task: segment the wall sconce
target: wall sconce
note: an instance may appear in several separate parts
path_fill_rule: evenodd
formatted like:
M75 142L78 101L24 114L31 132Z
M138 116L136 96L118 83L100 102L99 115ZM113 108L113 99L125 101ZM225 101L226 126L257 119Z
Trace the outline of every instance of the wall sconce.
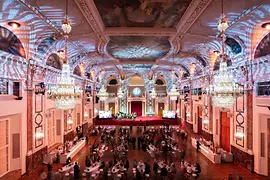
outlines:
M209 124L209 120L208 119L204 119L206 120L203 120L203 124Z
M242 132L236 132L235 135L236 138L243 138L244 137L244 133Z
M190 113L186 113L186 116L189 117L190 117Z
M262 26L260 27L267 29L269 32L270 30L270 22L269 22L262 24Z
M90 117L89 116L87 112L86 111L85 109L84 116L86 118Z
M16 22L8 22L8 25L15 29L19 28L21 25L20 23Z
M35 133L35 137L38 141L39 140L44 138L44 134L42 130Z
M67 124L71 125L72 124L73 124L72 116L70 115L69 115L67 120Z

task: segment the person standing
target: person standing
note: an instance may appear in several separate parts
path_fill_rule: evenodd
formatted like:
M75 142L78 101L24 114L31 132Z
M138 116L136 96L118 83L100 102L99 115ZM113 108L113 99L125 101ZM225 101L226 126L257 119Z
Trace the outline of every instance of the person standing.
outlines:
M141 137L139 135L138 138L138 149L140 150Z
M199 152L200 147L200 143L198 139L196 142L196 151Z
M74 180L79 180L79 175L80 171L79 166L77 163L78 162L75 162L74 169Z

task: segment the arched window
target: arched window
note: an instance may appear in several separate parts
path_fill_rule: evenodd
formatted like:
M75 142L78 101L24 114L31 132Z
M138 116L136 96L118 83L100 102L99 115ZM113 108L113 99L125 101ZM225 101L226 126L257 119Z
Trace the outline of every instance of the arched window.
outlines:
M48 58L46 62L46 65L53 67L60 70L62 69L62 64L61 59L57 54L53 53L48 57Z
M117 84L117 80L115 79L113 79L109 81L109 85L116 85Z
M81 70L79 66L76 66L73 72L73 74L80 76L82 75Z
M52 46L55 41L55 39L51 37L44 39L38 46L37 51L42 54L46 53L47 51L50 47L51 46Z
M25 51L21 42L14 33L13 33L9 30L4 27L0 26L0 50L1 50L14 55L23 57L24 59L26 56Z
M255 51L254 59L255 58L257 58L265 56L270 54L270 33L268 33L260 42L257 47Z
M164 83L161 79L157 79L156 81L156 85L164 85Z
M238 54L242 52L242 47L240 45L235 39L231 38L228 37L228 39L227 37L225 43L229 46L234 54Z

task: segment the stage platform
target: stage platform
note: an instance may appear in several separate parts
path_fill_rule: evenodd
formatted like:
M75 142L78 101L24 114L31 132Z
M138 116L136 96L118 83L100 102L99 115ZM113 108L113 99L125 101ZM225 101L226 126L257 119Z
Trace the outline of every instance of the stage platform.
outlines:
M142 126L146 124L146 123L149 125L162 125L165 123L167 123L171 125L178 125L178 123L177 119L164 119L160 117L156 116L140 116L135 119L136 120L125 119L117 120L113 118L114 119L97 119L94 124L97 125L123 125L134 126L138 125Z

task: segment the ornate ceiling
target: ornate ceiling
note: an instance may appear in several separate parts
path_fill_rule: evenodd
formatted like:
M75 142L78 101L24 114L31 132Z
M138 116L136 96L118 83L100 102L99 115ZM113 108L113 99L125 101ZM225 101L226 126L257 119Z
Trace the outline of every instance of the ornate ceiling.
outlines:
M159 58L163 57L165 55L169 52L171 46L169 40L168 42L168 37L146 36L112 36L107 46L107 50L109 54L113 56L115 58L121 60L137 60L154 61Z
M72 24L72 31L69 37L68 49L69 61L75 73L79 74L78 65L83 64L86 73L94 72L97 77L101 72L115 75L124 74L132 74L136 73L145 74L151 72L158 73L163 71L170 72L173 68L178 72L181 68L188 74L190 63L196 63L196 74L200 74L209 66L210 54L215 50L221 50L220 38L218 38L217 23L221 13L221 0L69 0L69 18ZM41 64L46 64L61 69L61 64L56 56L58 50L63 50L65 45L61 29L61 25L65 12L65 0L5 0L0 2L0 25L13 32L20 40L26 53L21 55L32 58ZM269 0L225 0L224 5L225 13L229 20L230 26L226 33L227 37L225 50L232 60L232 65L238 65L242 63L242 59L253 58L258 43L267 33L260 29L261 24L270 19ZM10 21L17 21L23 25L18 30L14 30L6 24ZM270 50L256 50L262 54ZM21 50L10 49L18 54ZM256 37L255 32L261 35ZM0 43L7 41L3 39Z
M94 0L105 27L157 27L168 28L175 27L185 12L187 8L191 1L192 0L154 0L156 1L148 0Z

